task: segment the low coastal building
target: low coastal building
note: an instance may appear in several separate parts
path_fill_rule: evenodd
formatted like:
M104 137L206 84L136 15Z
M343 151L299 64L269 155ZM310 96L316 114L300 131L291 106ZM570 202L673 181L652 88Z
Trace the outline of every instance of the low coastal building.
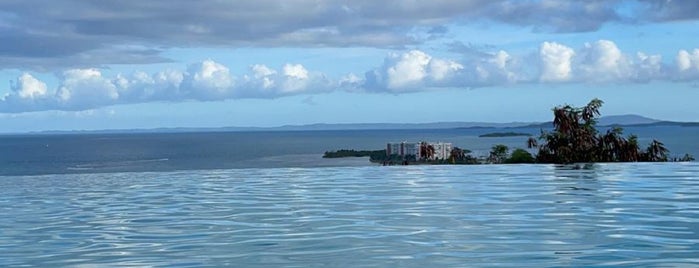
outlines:
M415 160L441 160L449 158L453 147L451 143L436 142L438 143L430 142L404 142L406 141L398 143L388 143L386 150L387 157L397 156L403 159L409 159L414 157Z

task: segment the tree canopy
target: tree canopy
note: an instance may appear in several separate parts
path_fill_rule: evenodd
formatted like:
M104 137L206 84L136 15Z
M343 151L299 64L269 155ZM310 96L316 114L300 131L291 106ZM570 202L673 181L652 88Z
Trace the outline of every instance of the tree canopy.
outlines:
M542 163L566 163L589 162L624 162L647 161L652 162L667 161L669 152L661 141L653 140L645 150L640 150L636 135L623 136L623 129L615 126L601 135L596 127L597 118L600 114L599 110L604 102L598 99L593 99L585 107L573 107L569 105L560 106L553 109L554 118L553 123L553 132L542 131L539 140L543 142L540 146L535 138L530 138L527 143L529 149L538 147L537 162Z

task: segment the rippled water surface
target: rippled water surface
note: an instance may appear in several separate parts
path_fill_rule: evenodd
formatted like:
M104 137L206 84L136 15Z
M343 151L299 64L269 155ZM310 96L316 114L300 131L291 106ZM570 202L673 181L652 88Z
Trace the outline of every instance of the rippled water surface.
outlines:
M439 166L248 169L154 173L114 173L0 177L0 266L181 266L296 267L371 266L375 267L552 266L678 266L699 265L699 165L695 163L668 163L664 164L600 164L585 168L536 165Z

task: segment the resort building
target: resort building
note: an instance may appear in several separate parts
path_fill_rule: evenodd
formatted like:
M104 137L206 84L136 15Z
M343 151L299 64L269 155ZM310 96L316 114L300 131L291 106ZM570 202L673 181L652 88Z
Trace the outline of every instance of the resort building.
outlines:
M436 143L431 143L431 144L434 148L434 158L437 159L447 159L450 157L452 149L452 144L450 143L445 143L440 142Z
M404 159L414 157L416 161L422 159L431 160L448 159L450 156L453 144L440 142L435 143L431 142L421 142L414 143L410 142L402 142L400 143L388 143L386 149L386 153L388 157L393 156L398 156ZM422 146L426 146L432 152L430 156L423 154Z

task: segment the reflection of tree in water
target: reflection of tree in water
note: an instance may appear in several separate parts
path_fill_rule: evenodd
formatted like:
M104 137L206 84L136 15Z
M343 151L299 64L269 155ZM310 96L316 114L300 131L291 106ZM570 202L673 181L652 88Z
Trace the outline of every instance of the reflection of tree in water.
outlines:
M605 194L604 185L604 171L602 166L595 164L574 164L572 165L551 165L551 175L549 182L552 190L549 196L550 205L543 214L546 220L551 222L556 233L555 240L565 242L561 248L560 252L574 255L586 249L578 248L575 245L598 244L608 238L599 231L599 226L605 219L601 208L608 202L610 197Z
M599 179L603 175L601 166L597 164L587 163L581 164L555 165L553 166L553 183L555 187L557 195L579 195L592 196L596 195L594 192L600 191L601 183Z

